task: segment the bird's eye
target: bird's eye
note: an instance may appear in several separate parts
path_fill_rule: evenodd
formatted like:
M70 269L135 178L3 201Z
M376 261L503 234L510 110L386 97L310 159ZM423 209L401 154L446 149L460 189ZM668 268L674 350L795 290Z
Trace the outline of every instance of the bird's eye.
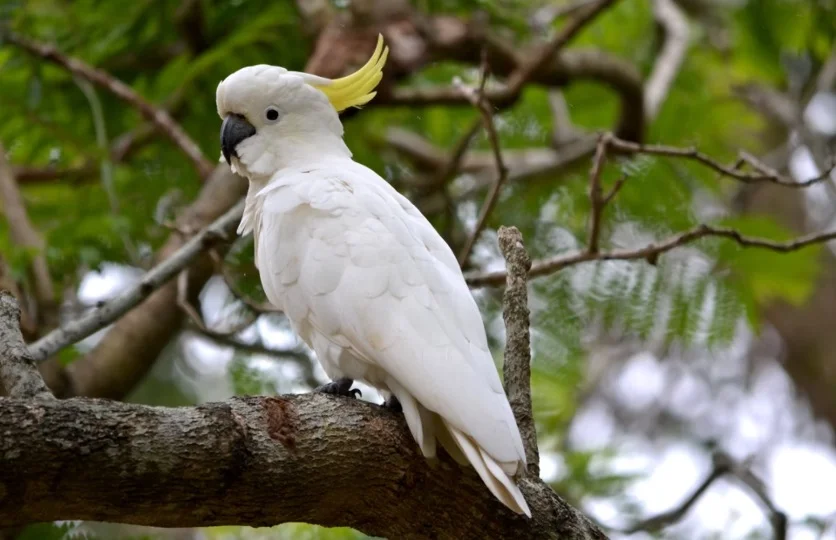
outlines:
M265 112L265 116L267 120L272 122L277 120L279 116L279 112L276 108L271 106L267 108Z

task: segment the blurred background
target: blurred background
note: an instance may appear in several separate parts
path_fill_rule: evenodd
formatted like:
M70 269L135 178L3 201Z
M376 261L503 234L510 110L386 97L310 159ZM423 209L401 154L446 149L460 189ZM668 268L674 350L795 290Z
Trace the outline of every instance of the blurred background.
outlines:
M456 91L456 84L477 85L483 49L491 70L487 93L594 1L578 0L139 0L127 3L89 0L0 0L0 27L58 50L126 83L152 107L167 110L199 148L191 155L107 88L61 66L53 54L0 36L0 138L9 162L0 235L3 285L23 298L25 335L30 340L114 296L238 200L246 186L221 163L214 89L222 78L245 65L268 63L333 77L350 72L369 58L379 31L392 49L378 97L362 110L343 114L347 142L357 160L373 168L417 204L459 254L497 173L477 110ZM584 263L531 281L533 397L544 479L615 538L836 539L836 243L787 253L742 248L726 240L704 240L669 252L657 260ZM510 175L465 268L474 273L503 268L494 233L500 224L520 227L534 260L583 247L589 215L588 179L597 132L610 131L625 140L695 148L730 165L745 152L797 182L826 173L836 145L836 3L832 0L617 0L600 12L512 98L496 104L495 122ZM236 395L305 392L327 380L309 350L295 338L283 317L264 303L247 236L206 257L118 323L65 350L43 367L48 383L62 395L91 395L159 405L197 404ZM779 240L836 227L836 177L805 189L735 181L692 162L644 154L610 159L602 179L607 186L626 175L624 186L608 207L601 238L603 249L640 247L705 221L754 234ZM290 523L272 528L225 527L177 531L92 523L58 523L5 532L9 538L156 538L199 539L366 538L356 531ZM501 287L474 288L500 366L502 359ZM455 149L463 146L475 132L457 168L449 166ZM364 387L363 399L381 401L374 391Z

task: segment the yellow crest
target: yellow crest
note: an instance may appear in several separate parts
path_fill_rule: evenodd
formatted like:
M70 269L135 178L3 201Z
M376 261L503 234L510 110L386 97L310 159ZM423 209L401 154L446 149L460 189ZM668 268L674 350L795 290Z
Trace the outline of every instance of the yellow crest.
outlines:
M339 112L353 106L358 107L363 105L370 101L377 93L373 90L382 79L382 69L387 59L389 49L383 45L383 36L379 34L375 51L365 65L355 72L342 78L331 80L326 84L311 84L316 88L324 93L334 108Z

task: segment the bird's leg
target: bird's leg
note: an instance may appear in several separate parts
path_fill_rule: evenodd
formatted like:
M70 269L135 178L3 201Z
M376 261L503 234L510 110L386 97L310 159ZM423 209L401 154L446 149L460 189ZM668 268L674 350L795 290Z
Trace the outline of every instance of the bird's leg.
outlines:
M340 378L315 388L313 392L318 392L322 393L342 396L356 398L357 395L362 396L362 392L358 389L350 389L354 381L349 378Z
M395 412L402 412L402 406L397 398L394 394L389 396L384 402L382 406Z

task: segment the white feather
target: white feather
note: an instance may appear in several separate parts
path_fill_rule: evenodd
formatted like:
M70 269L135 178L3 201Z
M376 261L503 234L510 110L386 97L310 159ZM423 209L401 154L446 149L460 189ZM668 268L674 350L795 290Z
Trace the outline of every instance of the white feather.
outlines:
M514 511L531 514L512 477L526 466L521 437L492 359L480 314L451 250L420 212L374 172L346 157L319 157L300 167L281 169L261 191L249 198L247 223L254 223L257 264L268 299L287 314L296 332L314 349L328 376L358 379L395 395L401 402L410 431L427 457L434 456L437 438L455 459L470 461L493 494Z

